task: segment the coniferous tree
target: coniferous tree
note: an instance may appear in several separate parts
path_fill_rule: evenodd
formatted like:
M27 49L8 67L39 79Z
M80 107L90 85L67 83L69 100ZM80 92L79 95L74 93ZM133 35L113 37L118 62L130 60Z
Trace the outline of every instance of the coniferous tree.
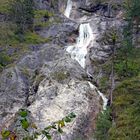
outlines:
M28 30L32 30L33 26L33 22L34 14L33 9L34 11L34 4L33 0L13 0L11 5L10 12L10 17L13 22L17 25L17 33L19 34L23 34L24 32Z
M117 60L117 71L121 77L131 77L137 74L137 66L135 66L135 62L132 61L134 60L130 58L135 55L134 54L135 46L136 33L140 31L139 30L138 28L140 24L140 0L126 0L124 1L125 19L127 24L124 25L123 32L123 39L121 48L119 50Z

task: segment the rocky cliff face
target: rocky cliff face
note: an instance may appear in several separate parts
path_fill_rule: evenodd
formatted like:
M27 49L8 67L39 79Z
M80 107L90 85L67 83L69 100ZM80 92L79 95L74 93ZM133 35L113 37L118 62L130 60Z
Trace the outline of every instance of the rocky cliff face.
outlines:
M103 73L101 67L101 65L110 57L111 50L109 45L102 45L98 40L103 37L105 32L111 29L112 26L119 28L122 22L119 16L119 11L115 11L112 14L113 17L105 17L108 11L102 11L102 8L93 12L88 12L96 7L91 6L95 4L90 1L83 0L79 1L73 0L73 5L69 20L63 14L67 1L56 1L40 0L35 2L38 9L54 10L54 12L59 11L59 15L55 14L61 19L61 22L52 26L43 28L38 32L42 37L51 38L50 43L41 45L36 47L32 46L32 51L21 58L16 65L6 69L1 73L0 80L0 124L3 126L9 127L12 122L14 122L14 115L20 108L25 107L29 109L38 127L43 128L52 122L56 121L61 119L69 113L73 111L76 115L75 121L64 129L64 134L60 135L54 134L54 140L74 140L77 138L87 140L89 140L95 128L95 122L97 115L102 108L100 102L100 97L96 89L91 87L89 83L89 73L93 78L95 83ZM78 33L78 26L84 22L90 23L94 36L88 48L88 54L86 57L86 69L82 68L77 61L73 60L66 51L66 46L75 43Z
M90 85L86 79L87 76L85 71L81 67L78 63L71 59L69 55L63 49L63 48L56 45L50 45L45 44L41 50L33 53L24 57L14 68L10 68L3 72L1 78L4 80L1 80L1 116L1 124L2 124L8 127L14 120L14 114L21 108L27 106L35 120L35 122L39 128L43 128L52 122L54 122L61 119L69 113L74 112L77 116L76 120L66 128L64 136L59 136L53 139L61 139L58 137L63 137L63 139L73 139L78 137L81 138L88 138L89 134L95 129L95 120L98 113L101 107L99 102L100 98L95 89L91 89Z

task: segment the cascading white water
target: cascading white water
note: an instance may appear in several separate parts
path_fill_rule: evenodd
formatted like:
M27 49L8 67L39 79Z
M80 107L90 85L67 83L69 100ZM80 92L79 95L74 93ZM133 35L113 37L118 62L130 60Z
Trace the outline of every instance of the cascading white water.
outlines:
M95 86L90 82L88 82L91 88L96 90L102 99L103 101L103 110L106 110L106 108L108 100L104 95L104 94L99 91L96 87L97 86Z
M95 36L94 38L93 33L89 23L82 23L81 25L80 23L79 30L79 38L78 36L76 44L67 47L66 51L71 54L72 59L75 59L81 66L81 67L85 68L85 63L87 52L88 54L87 47L90 45L91 41L95 39ZM106 108L108 99L104 96L104 94L99 91L90 81L89 84L89 85L91 88L96 90L102 99L103 101L103 109L105 110ZM68 17L69 17L71 12L72 6L72 1L70 0L68 0L67 5L67 9L66 7L65 13L64 15Z
M85 68L85 59L87 58L85 58L87 54L87 48L91 41L92 41L93 37L92 30L89 23L84 23L80 25L79 30L79 36L77 40L77 43L72 46L68 46L66 50L66 51L70 53L72 58L78 61L80 65L84 68Z
M64 14L68 19L70 16L71 11L72 7L72 1L70 0L67 1L67 6L65 11Z

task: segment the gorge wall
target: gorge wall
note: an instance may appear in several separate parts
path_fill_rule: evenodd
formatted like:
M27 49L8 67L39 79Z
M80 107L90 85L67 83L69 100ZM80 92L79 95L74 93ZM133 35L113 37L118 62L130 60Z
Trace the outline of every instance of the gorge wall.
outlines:
M66 0L51 1L47 0L36 0L36 9L42 9L54 12L54 16L47 20L51 20L57 18L61 21L46 27L40 28L36 32L43 38L51 38L50 42L38 46L32 45L30 51L24 55L17 61L15 65L5 69L0 76L0 125L12 129L16 126L15 119L17 111L21 108L27 108L31 113L31 115L38 128L42 129L53 122L61 119L69 113L73 112L77 115L75 121L64 128L64 133L61 135L52 132L53 138L55 140L74 140L78 139L83 140L93 140L92 136L95 130L95 123L99 112L103 109L102 105L103 101L107 102L105 96L98 91L96 87L91 84L94 84L100 87L100 79L105 74L102 66L109 58L112 52L109 44L100 41L104 37L105 33L110 31L114 27L121 32L122 20L120 9L112 10L109 16L107 6L103 5L97 8L94 2L90 0L72 0L72 6L69 15L67 18L64 14L67 4ZM74 54L70 49L68 52L68 46L74 46ZM74 60L77 56L81 55L78 61ZM81 49L77 49L78 47L85 48L81 53ZM82 65L79 64L82 58L83 60ZM74 45L79 41L79 45ZM89 39L89 41L85 40Z

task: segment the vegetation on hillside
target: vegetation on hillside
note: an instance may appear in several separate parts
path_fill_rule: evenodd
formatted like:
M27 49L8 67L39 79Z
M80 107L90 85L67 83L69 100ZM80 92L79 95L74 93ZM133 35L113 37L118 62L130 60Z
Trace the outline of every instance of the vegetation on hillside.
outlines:
M97 123L96 124L96 129L95 136L97 139L98 140L108 140L109 139L109 135L108 132L112 124L112 119L110 114L111 112L110 108L107 108L107 109L100 113L98 119Z
M115 124L114 122L111 128L110 126L109 132L108 132L110 136L109 140L139 140L140 138L140 117L140 84L139 86L140 81L140 77L139 76L129 79L125 80L119 84L119 85L114 92L114 101L112 107L112 113L114 118Z
M49 39L51 38L44 38L39 35L35 30L36 28L50 25L54 22L57 22L52 20L50 23L49 18L53 17L54 15L53 13L46 10L40 10L35 8L35 5L33 0L0 0L0 16L2 17L0 21L0 68L0 72L7 66L14 63L14 61L18 60L25 52L29 51L29 45L42 44L46 43L52 40ZM45 18L47 18L45 22L41 21L41 20Z
M21 37L23 36L20 36L22 34L28 30L31 30L32 32L33 28L34 12L34 1L32 0L15 0L11 2L9 13L10 15L10 20L14 23L16 24L16 29L15 33L17 34Z
M109 40L113 54L110 59L103 67L106 72L107 76L102 78L100 82L101 88L106 92L109 88L110 93L110 97L111 103L110 107L105 110L99 114L97 121L96 131L95 136L97 140L140 140L140 84L140 49L135 46L140 45L140 41L137 37L140 31L140 0L124 0L124 4L123 4L125 20L127 23L123 28L122 38L120 48L117 48L116 46L118 38L116 29L112 30L110 36L106 36ZM17 59L18 59L19 54L28 51L28 44L36 44L45 43L49 41L49 39L43 39L33 30L41 27L48 26L55 22L56 24L60 20L52 18L55 14L51 11L35 9L34 2L33 0L0 0L0 13L3 18L0 21L0 63L0 72L6 67ZM50 130L54 129L62 134L62 127L64 127L66 123L71 122L75 115L71 114L40 131L37 131L36 125L29 122L28 117L28 110L23 110L18 113L20 119L16 121L20 122L20 128L27 133L23 139L24 140L34 140L38 135L43 135L49 140L51 139ZM10 131L4 128L1 132L1 136L3 140L9 139L14 140L17 136L16 131ZM60 82L64 81L69 75L68 73L61 72L59 73L54 73L53 77ZM93 2L99 3L99 2L107 4L108 0L96 0ZM28 130L28 129L35 129L35 132L31 135ZM54 7L56 2L55 0L51 1L51 7ZM115 3L110 0L108 4L115 6ZM8 48L10 51L11 47L15 51L9 54ZM114 83L116 83L114 88Z
M95 137L96 135L97 140L139 140L140 138L140 107L139 109L140 101L140 87L139 83L140 83L140 49L136 46L140 45L139 42L137 42L136 38L140 31L139 27L140 23L140 0L125 0L123 7L125 11L125 19L127 23L124 27L123 30L123 38L121 42L121 47L116 49L114 62L115 82L115 88L113 91L113 101L110 107L111 111L107 115L108 109L102 112L104 113L99 114L99 116L97 120L96 133ZM109 77L105 77L101 80L102 84L102 88L106 90L108 89L109 85L112 81L108 82L107 80L109 80L110 78L111 69L110 71L112 61L110 59L104 66L105 70L106 70ZM112 122L111 126L110 122Z

